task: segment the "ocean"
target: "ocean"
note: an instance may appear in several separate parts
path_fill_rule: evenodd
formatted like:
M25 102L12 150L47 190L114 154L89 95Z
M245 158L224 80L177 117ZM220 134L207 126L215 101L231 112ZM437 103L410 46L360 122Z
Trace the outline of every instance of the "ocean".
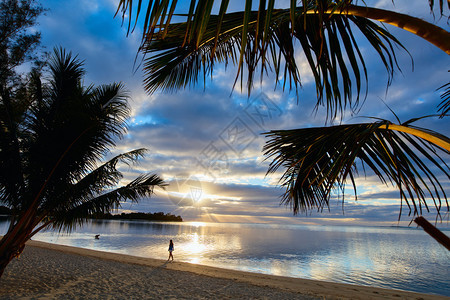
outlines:
M38 234L32 239L41 241L71 246L159 259L167 259L169 240L173 240L175 245L174 258L178 261L252 272L284 276L412 291L450 296L450 252L434 240L419 228L411 227L316 226L298 225L215 223L186 222L178 223L163 223L139 221L95 220L69 234L46 231ZM0 235L7 231L7 221L0 221ZM450 236L450 230L446 228L445 233ZM93 237L100 233L99 240Z

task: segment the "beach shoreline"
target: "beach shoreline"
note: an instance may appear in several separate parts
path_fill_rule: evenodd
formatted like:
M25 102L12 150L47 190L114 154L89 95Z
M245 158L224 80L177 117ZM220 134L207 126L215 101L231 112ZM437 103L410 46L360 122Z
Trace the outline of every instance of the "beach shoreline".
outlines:
M175 261L168 263L167 261L54 244L36 241L29 241L22 256L10 263L0 281L0 299L79 298L120 298L125 295L134 298L218 299L223 298L233 299L240 298L265 299L275 298L296 299L450 299L443 296L339 283L335 283L239 271Z

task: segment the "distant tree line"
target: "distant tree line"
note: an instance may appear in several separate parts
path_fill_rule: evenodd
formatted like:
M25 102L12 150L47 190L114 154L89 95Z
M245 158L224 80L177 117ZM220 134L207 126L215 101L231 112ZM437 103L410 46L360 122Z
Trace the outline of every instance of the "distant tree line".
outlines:
M169 213L160 212L152 213L136 212L131 213L123 213L114 215L110 213L96 213L91 216L92 219L105 219L112 220L116 219L123 220L137 220L160 221L164 221L181 222L183 221L181 216L177 216ZM12 210L5 206L0 206L0 215L12 215Z
M181 216L177 216L169 213L160 212L152 213L136 212L131 213L123 213L114 215L110 213L97 213L91 216L93 219L97 219L120 220L138 220L159 221L164 221L181 222L183 221Z

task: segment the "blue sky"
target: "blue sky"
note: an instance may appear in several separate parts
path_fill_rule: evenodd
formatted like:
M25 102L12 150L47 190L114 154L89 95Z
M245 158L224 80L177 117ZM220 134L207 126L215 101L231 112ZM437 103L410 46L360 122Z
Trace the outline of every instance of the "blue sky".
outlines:
M42 31L43 45L48 52L55 46L61 46L79 55L85 62L86 73L85 84L123 82L131 96L132 115L128 132L113 153L144 147L149 149L148 156L132 169L124 169L124 183L141 173L156 172L165 178L170 184L166 191L157 190L154 198L142 200L139 204L124 203L122 208L127 211L162 211L180 215L186 220L198 221L327 224L374 224L397 225L399 201L398 191L394 187L382 185L374 176L358 177L358 202L349 193L343 211L341 202L332 201L330 211L316 212L294 216L287 206L278 204L283 191L277 185L280 173L266 176L269 162L261 155L265 140L261 133L273 129L287 129L325 125L324 107L314 114L315 90L308 68L302 73L303 85L298 103L294 95L272 87L275 80L271 74L255 87L250 98L237 87L232 91L235 73L234 67L217 66L212 79L207 81L204 90L202 85L171 93L146 94L142 86L143 75L140 69L133 68L140 37L140 27L128 37L119 17L113 18L118 0L70 0L62 1L51 0L42 2L49 11L39 19L38 30ZM387 25L387 29L396 35L409 51L414 61L414 70L409 56L402 50L397 51L401 72L397 71L391 86L386 90L387 75L380 61L362 39L359 44L365 56L369 74L368 97L358 116L344 115L343 123L366 121L359 116L369 116L395 120L385 103L404 121L410 118L435 113L440 100L437 88L448 82L449 58L445 53L415 35ZM423 0L391 2L387 1L370 1L369 5L394 10L425 19L449 30L446 20L434 19L430 14L427 1ZM416 124L427 127L449 136L449 120L427 119ZM239 9L240 1L232 1L231 9ZM444 179L445 190L450 194L450 184ZM257 109L266 108L264 114L257 114ZM305 60L298 56L298 64L304 64ZM408 222L411 218L406 215L401 219Z

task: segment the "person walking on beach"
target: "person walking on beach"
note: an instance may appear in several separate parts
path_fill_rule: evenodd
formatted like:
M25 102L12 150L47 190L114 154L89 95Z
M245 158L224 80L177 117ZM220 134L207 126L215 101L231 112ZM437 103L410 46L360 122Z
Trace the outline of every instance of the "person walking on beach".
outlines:
M169 261L171 257L173 262L173 256L172 252L174 251L174 245L172 240L170 240L169 247L168 252L169 250L169 256L168 261Z

